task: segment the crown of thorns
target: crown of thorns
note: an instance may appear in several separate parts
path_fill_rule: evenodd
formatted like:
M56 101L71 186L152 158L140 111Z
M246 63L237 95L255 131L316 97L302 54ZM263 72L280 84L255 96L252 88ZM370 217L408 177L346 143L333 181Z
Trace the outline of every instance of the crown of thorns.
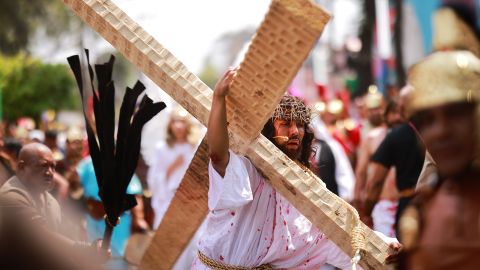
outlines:
M303 101L300 98L288 95L284 95L279 103L275 109L271 120L279 119L291 121L299 121L304 123L309 124L311 120L311 109L307 107Z

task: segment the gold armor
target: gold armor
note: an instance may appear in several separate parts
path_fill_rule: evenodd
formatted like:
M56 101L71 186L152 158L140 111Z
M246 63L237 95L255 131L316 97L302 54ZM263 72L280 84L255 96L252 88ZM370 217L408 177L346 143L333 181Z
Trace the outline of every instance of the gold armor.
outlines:
M460 102L478 102L480 89L480 59L468 51L450 51L446 52L437 52L432 54L412 67L409 73L409 82L413 87L413 91L408 95L407 100L406 108L408 116L411 116L418 111L449 103Z
M452 50L468 50L475 54L478 57L480 57L480 43L472 29L461 19L457 15L451 8L440 8L435 14L433 20L434 27L433 48L434 51Z
M368 109L372 109L377 108L382 106L383 100L383 95L379 92L377 87L374 85L370 85L368 89L368 93L366 94L364 99L365 105Z

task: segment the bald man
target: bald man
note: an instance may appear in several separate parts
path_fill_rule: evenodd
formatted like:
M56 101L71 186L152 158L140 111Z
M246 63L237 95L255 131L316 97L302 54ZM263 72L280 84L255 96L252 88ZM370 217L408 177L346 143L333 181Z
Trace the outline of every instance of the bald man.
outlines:
M0 189L0 251L0 269L98 269L97 265L103 261L104 255L97 245L92 247L87 243L74 241L60 234L61 211L58 203L52 195L47 192L52 186L55 170L55 162L51 150L45 145L38 143L32 143L24 146L20 151L18 159L16 176L9 179ZM86 256L90 259L91 255L95 256L94 260L89 261L82 259ZM96 255L102 255L98 259Z
M9 179L0 189L0 206L7 206L11 209L13 207L17 216L29 220L33 223L48 227L51 230L58 231L61 220L61 213L59 203L46 191L53 186L53 178L55 170L55 162L51 150L45 145L38 143L32 143L24 146L20 151L18 159L16 176Z

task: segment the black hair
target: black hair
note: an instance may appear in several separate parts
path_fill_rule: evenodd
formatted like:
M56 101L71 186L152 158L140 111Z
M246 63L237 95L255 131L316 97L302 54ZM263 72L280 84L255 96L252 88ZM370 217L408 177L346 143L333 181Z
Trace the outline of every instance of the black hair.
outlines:
M55 130L47 130L45 133L45 138L53 139L57 138L58 134L59 133Z
M311 165L309 159L314 152L312 145L313 140L314 136L313 132L309 128L308 124L304 123L305 134L302 140L301 151L300 155L299 160L303 165L310 169ZM269 118L263 129L261 133L274 144L278 147L278 145L273 138L275 135L275 129L273 123L273 119Z
M384 112L384 117L385 117L391 112L398 108L398 102L394 100L389 100L387 104Z
M5 151L11 154L16 158L17 158L21 148L22 148L22 143L17 139L12 137L8 137L4 139L4 147Z

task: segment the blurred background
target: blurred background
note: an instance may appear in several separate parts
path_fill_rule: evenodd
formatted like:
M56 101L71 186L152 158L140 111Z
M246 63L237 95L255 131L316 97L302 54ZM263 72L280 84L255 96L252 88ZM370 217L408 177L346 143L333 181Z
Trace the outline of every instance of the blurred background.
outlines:
M0 116L7 131L12 132L21 123L18 136L26 136L30 129L50 129L53 124L55 129L65 130L72 125L82 125L82 118L79 114L80 101L72 75L66 65L66 56L83 53L83 48L90 48L94 63L105 61L110 54L117 56L114 78L118 90L133 85L137 77L147 85L149 96L173 104L171 99L127 61L109 44L82 22L59 0L16 1L0 0ZM346 106L346 110L351 110L349 103L367 92L368 86L373 84L386 96L394 96L405 83L405 73L409 66L430 52L432 47L432 16L439 7L446 4L464 5L470 12L470 20L479 25L480 4L477 0L316 0L334 16L290 87L289 91L306 99L309 103L324 102L337 98L341 99ZM115 0L114 2L169 50L193 72L212 88L218 78L228 66L238 65L250 41L268 8L270 2L265 0L223 1L219 0L199 1L188 0L166 1L144 0ZM144 144L151 145L157 136L165 136L155 131L166 121L152 121L146 128ZM120 90L116 100L120 101L123 94ZM149 147L144 147L144 153L149 156ZM353 117L359 119L359 115L353 110ZM163 112L158 118L167 116Z

